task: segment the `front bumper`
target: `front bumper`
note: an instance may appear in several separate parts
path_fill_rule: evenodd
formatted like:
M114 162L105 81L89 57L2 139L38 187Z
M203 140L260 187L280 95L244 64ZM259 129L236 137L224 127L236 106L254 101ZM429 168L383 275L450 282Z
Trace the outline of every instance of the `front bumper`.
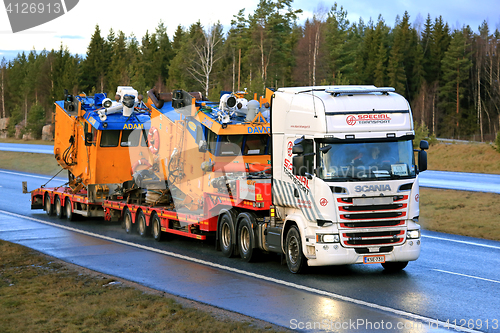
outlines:
M415 260L419 257L421 249L421 238L417 239L408 239L401 245L395 246L391 252L372 252L364 254L358 254L354 248L347 248L343 247L338 243L321 244L317 243L314 245L315 249L315 256L308 256L308 266L319 266L338 265L363 263L364 256L385 255L385 262L407 261L411 261Z

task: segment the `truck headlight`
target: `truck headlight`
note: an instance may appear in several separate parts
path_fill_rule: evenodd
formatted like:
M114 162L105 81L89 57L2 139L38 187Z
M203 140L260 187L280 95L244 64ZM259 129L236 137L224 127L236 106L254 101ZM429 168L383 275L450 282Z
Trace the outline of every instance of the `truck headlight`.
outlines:
M420 238L420 230L409 230L407 233L407 239L416 239Z
M336 243L340 242L340 238L338 234L318 234L317 233L316 238L317 243Z

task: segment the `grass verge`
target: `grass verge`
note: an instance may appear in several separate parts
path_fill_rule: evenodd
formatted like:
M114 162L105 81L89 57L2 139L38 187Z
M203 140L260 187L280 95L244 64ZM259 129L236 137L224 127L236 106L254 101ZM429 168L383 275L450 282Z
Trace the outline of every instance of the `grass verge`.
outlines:
M428 169L431 170L480 173L500 174L500 153L494 149L493 145L487 144L470 143L472 144L438 144L431 146L428 151Z
M142 287L141 290L127 285L127 281L122 281L56 260L25 247L0 240L0 311L1 315L0 332L170 332L275 332L271 325L260 322L256 323L250 318L245 321L231 319L231 316L242 316L218 309L216 314L183 305L171 298L161 296L159 292Z
M500 194L436 189L420 188L420 223L424 229L441 232L500 241Z
M0 151L0 169L14 170L24 172L42 174L52 176L61 170L61 169L53 155L47 154L27 153L4 151ZM63 171L58 175L62 177L67 177L67 172Z

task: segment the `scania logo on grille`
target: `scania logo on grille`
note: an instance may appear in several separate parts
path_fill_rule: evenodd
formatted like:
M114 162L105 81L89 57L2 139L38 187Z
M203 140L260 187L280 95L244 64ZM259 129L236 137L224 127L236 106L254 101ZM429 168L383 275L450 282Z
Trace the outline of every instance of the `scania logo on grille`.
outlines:
M376 192L381 191L379 192L386 191L391 191L391 189L390 185L386 184L388 185L359 185L355 187L355 191L358 192Z

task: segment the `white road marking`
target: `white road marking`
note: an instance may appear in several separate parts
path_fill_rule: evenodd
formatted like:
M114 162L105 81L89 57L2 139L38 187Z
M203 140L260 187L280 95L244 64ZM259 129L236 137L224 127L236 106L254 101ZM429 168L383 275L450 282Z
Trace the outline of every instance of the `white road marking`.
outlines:
M222 265L207 261L186 256L168 251L161 250L130 242L105 236L82 230L77 229L38 219L18 214L0 210L0 214L4 214L23 219L30 220L63 229L125 245L145 250L162 254L181 259L224 270L256 278L262 280L297 289L328 297L371 308L383 311L400 316L426 323L435 323L444 328L449 328L449 323L431 318L408 312L373 303L326 291L301 285L294 283L262 275L227 266ZM456 330L466 332L481 332L474 330L463 327L456 327Z
M472 242L456 240L440 237L424 235L422 235L423 238L427 238L441 240L459 243L470 245L472 245L484 247L496 249L499 249L500 251L500 246L495 246L491 245L483 244Z
M45 176L39 175L41 176L33 175L29 174L12 172L8 171L0 170L0 173L10 174L19 176L36 178L41 179L51 179L51 177L49 176ZM65 180L62 178L56 177L58 178L54 178L53 180Z
M437 269L432 269L435 271L461 276L466 277L482 280L490 282L499 283L500 283L500 281L489 279L479 277L475 276L458 273L448 271Z

